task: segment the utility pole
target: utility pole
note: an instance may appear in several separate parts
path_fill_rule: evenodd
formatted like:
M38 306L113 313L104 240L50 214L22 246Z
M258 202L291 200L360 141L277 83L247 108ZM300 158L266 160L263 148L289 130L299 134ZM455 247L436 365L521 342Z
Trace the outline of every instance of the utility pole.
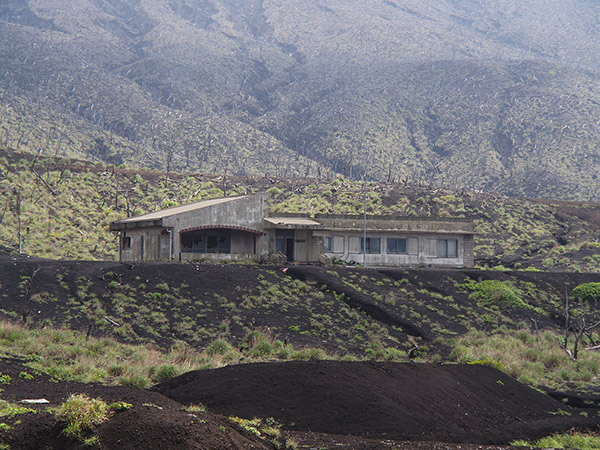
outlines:
M363 214L364 218L363 225L363 264L365 268L367 266L366 253L367 240L366 242L367 235L367 223L366 200L366 182L364 174L363 176Z
M19 191L16 186L15 186L13 190L16 200L16 212L18 220L18 237L19 251L19 255L23 254L22 253L22 243L21 220L21 195Z

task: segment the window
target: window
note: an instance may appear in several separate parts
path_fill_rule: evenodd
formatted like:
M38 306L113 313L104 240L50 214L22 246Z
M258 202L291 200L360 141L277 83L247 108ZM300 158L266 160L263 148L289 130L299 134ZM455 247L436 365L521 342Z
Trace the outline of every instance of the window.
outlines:
M324 251L327 253L344 253L344 236L334 235L332 236L324 236L323 240L324 246ZM358 242L357 245L358 247Z
M324 248L325 252L330 253L334 252L333 251L333 237L331 236L325 236L324 239Z
M231 230L227 229L210 229L206 230L201 230L184 233L181 236L181 240L182 252L189 253L231 253Z
M131 237L126 235L127 234L123 234L122 241L122 249L125 250L131 249Z
M276 253L288 254L289 245L293 248L295 235L295 230L283 229L277 229L276 232L275 244L276 244Z
M442 258L458 258L458 239L437 239L437 257Z
M407 238L387 238L387 254L396 254L407 253Z
M381 238L371 238L367 237L366 240L366 250L365 252L364 242L364 238L361 238L361 253L378 254L382 253L381 252Z
M349 237L349 253L356 254L357 254L361 252L361 243L362 239L358 237L354 237L353 236Z

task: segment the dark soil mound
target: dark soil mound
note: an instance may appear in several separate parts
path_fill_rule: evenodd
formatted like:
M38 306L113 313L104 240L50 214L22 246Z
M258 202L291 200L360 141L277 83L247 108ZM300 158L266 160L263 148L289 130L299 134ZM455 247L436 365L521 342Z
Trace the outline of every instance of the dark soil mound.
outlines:
M533 439L573 427L594 427L598 421L597 417L584 417L575 412L568 416L551 413L569 408L550 397L528 388L493 368L481 366L381 363L363 363L322 361L232 366L215 370L190 372L155 387L159 392L182 403L202 403L215 412L243 417L273 417L283 422L286 429L404 440L436 440L453 442L504 443L520 438Z
M29 449L33 450L52 449L68 450L90 448L77 441L66 436L62 431L66 426L53 415L40 412L48 406L57 406L71 394L85 393L92 397L99 397L109 403L122 400L134 405L130 410L115 413L108 421L97 428L96 432L102 449L149 449L180 450L207 448L216 450L233 449L275 449L271 444L242 429L223 417L207 412L187 413L182 405L156 392L127 388L78 383L62 383L51 381L46 375L37 373L13 360L0 360L0 373L10 376L10 384L4 384L0 396L3 400L18 402L24 399L35 399L44 398L50 401L49 405L26 405L40 410L37 414L31 413L1 418L12 428L0 434L0 442L10 445L11 449ZM21 374L27 372L30 376L24 378Z

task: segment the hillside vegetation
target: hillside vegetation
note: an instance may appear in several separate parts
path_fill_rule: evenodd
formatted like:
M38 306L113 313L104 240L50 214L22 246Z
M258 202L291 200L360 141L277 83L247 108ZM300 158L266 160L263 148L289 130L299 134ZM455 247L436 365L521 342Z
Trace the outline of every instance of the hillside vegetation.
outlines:
M600 230L600 207L594 204L544 201L473 192L444 190L410 185L369 182L365 185L345 178L280 180L276 178L221 177L152 171L139 171L76 160L40 157L9 151L0 151L0 243L16 252L18 247L19 198L23 252L32 256L61 259L113 260L117 258L116 236L108 232L111 221L205 198L265 191L269 193L270 209L274 212L304 213L311 216L321 213L359 214L363 212L363 192L366 187L367 214L386 214L413 217L465 217L474 220L476 225L475 248L476 263L483 267L526 269L599 271L600 263L597 253Z
M61 0L50 3L33 0L18 0L0 4L0 114L0 145L47 156L66 156L170 170L177 169L218 175L327 176L336 173L352 179L433 184L446 187L491 190L512 195L592 201L599 193L598 166L600 95L596 50L600 45L600 5L590 0L481 1L451 0L435 2L377 0L337 1L258 0L250 2L215 0L83 0Z

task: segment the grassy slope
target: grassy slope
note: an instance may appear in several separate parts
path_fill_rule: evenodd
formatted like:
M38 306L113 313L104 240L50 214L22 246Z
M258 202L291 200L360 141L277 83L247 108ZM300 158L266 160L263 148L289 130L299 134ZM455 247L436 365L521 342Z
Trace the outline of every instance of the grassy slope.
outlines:
M435 270L382 270L350 268L291 267L286 273L269 266L222 266L195 264L141 264L132 268L118 263L4 260L0 264L2 289L0 315L17 322L25 321L34 327L66 327L76 333L54 336L42 331L54 344L20 343L8 333L2 340L3 345L14 344L14 350L3 351L20 355L26 351L47 358L60 376L105 377L125 383L158 375L158 366L173 363L190 352L183 362L194 367L268 358L289 359L352 358L373 358L385 360L406 360L409 356L436 361L447 360L465 362L480 360L502 365L511 375L533 383L556 384L568 381L593 382L600 372L599 356L592 352L582 352L580 364L570 365L567 355L556 347L555 336L561 333L562 295L579 284L596 280L594 274ZM133 362L146 360L148 368L135 367L125 373L109 370L111 361L97 368L89 358L103 343L81 343L87 335L112 338L131 344L145 344L173 352L166 358L160 359L157 354L141 355L137 349L124 349L111 345L110 355L128 353ZM496 280L510 286L521 299L516 307L489 305L472 297L469 285L484 280ZM534 318L538 327L549 331L543 341L548 351L538 348L536 337L528 332ZM71 350L61 349L62 341L74 341L72 353L82 359L75 365L62 367ZM486 341L487 334L505 336ZM208 360L206 355L219 355L215 360Z
M421 2L332 2L325 8L310 2L238 2L237 10L227 2L146 2L137 9L122 0L100 6L64 0L50 8L41 4L25 6L16 13L12 6L0 7L0 58L7 70L0 85L1 111L0 144L50 155L76 155L154 167L184 167L209 173L292 175L325 175L331 171L358 178L366 171L370 178L492 190L521 195L588 200L598 197L598 180L594 178L597 162L598 70L593 51L599 40L593 24L599 8L591 2L578 4L537 1L523 5L513 0L481 2L476 8L470 2L449 2L432 7ZM536 11L548 7L542 24Z
M173 174L167 179L164 173L144 171L139 172L73 160L38 158L32 171L33 160L31 156L10 151L0 153L0 224L0 243L14 249L17 242L16 189L21 195L21 218L25 253L40 257L78 259L116 259L116 238L107 229L111 221L131 215L153 211L175 203L182 204L205 198L268 190L273 212L297 212L312 215L319 213L359 214L363 211L362 184L341 178L332 180L300 179L282 181L272 178L231 178ZM367 183L367 213L413 216L471 217L476 222L476 257L479 265L568 270L596 271L600 266L600 260L595 256L600 225L600 211L594 204L557 202L505 197L500 195L426 188L393 184Z

